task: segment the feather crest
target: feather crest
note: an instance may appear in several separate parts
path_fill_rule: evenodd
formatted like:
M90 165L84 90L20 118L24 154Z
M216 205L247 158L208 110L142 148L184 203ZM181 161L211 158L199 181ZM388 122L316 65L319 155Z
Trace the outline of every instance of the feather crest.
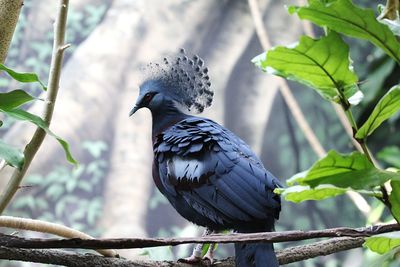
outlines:
M179 53L173 57L165 57L161 62L155 63L153 62L148 64L144 70L146 74L143 83L149 81L154 81L161 85L164 94L170 97L183 106L189 111L193 111L197 113L203 112L203 110L211 105L214 93L212 89L210 88L211 84L208 74L208 68L204 66L204 62L198 55L188 55L182 47Z

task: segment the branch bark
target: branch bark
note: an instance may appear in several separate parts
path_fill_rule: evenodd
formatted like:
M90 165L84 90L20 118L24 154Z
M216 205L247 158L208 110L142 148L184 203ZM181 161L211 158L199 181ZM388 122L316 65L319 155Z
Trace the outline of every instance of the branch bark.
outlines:
M280 242L297 241L317 238L336 237L350 237L354 238L361 237L367 237L383 233L396 231L400 230L400 224L387 224L385 225L378 225L369 227L355 228L340 227L321 230L303 231L296 230L294 231L270 232L243 234L231 234L225 235L221 234L217 234L201 237L177 238L125 238L103 239L82 239L78 238L68 239L54 239L24 238L8 235L0 234L0 246L19 248L34 248L38 249L51 248L69 248L92 249L116 249L139 248L166 246L174 246L183 244L200 243L242 243L265 242L272 242L276 243Z
M82 266L106 266L125 267L132 266L130 267L142 266L149 267L156 266L183 267L194 266L182 263L167 261L136 261L117 258L108 258L91 254L81 254L56 250L31 249L15 248L0 247L0 259L14 260L61 265L81 267ZM317 242L312 244L298 246L276 251L279 264L282 265L305 260L319 256L332 254L341 251L361 247L364 241L363 237L354 238L350 237L342 237L338 238L334 238L330 240ZM218 261L218 267L230 267L235 266L234 258L229 258Z
M11 0L0 0L0 63L4 63L7 55L9 46L10 46L13 34L15 30L18 19L20 14L21 8L23 5L23 0L17 0L19 1Z
M61 0L60 2L57 19L55 20L53 51L48 84L48 89L43 116L44 121L49 125L51 121L55 103L59 87L59 83L64 52L67 47L64 42L65 36L67 16L69 0ZM4 211L10 201L16 192L32 161L35 155L39 149L46 135L45 131L38 127L35 132L32 138L24 150L25 162L21 170L15 169L9 182L8 183L4 192L0 197L0 214Z
M66 238L72 238L93 239L93 237L84 233L68 227L59 224L42 221L38 220L22 218L7 216L0 216L0 227L5 227L9 228L26 230L38 232L51 234ZM117 253L113 250L97 250L101 255L108 257L115 257Z

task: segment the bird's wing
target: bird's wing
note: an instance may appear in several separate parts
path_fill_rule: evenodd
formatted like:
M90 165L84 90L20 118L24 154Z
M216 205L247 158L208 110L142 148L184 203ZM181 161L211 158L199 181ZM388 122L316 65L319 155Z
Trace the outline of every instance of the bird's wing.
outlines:
M215 122L203 118L191 117L178 123L158 137L154 147L155 154L160 166L160 178L163 185L170 194L180 194L191 207L204 216L213 218L221 223L227 224L239 221L244 222L258 220L262 221L267 218L278 218L280 210L280 198L272 191L279 186L279 181L265 169L260 161L246 144L235 135Z

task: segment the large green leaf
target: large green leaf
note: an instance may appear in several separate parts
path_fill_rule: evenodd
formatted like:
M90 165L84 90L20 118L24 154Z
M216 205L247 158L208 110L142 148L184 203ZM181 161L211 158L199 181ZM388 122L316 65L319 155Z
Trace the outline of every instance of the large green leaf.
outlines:
M278 46L254 58L252 62L267 72L273 74L281 76L285 78L297 81L315 89L324 97L329 100L337 100L342 93L347 99L355 94L358 90L356 84L358 78L354 72L349 60L349 49L338 34L334 32L331 32L326 36L316 40L306 36L302 36L299 43L295 46L287 47ZM341 90L340 94L337 90Z
M3 109L11 109L16 108L22 105L23 104L33 100L37 98L30 95L24 91L22 90L14 90L6 93L0 93L0 108Z
M21 169L24 163L24 154L19 150L5 143L0 139L0 158L4 159L8 164L19 169Z
M48 126L45 121L44 121L39 117L35 115L25 111L21 109L15 108L16 109L4 110L0 109L3 112L10 116L15 118L19 120L28 121L35 124L36 125L41 128L48 134L52 136L60 143L64 150L68 161L74 164L77 164L77 162L73 157L70 151L68 143L64 140L58 136L53 133L48 127Z
M389 232L391 233L386 233L369 237L365 240L364 246L368 247L371 250L377 253L382 254L386 253L395 248L399 246L400 246L400 232Z
M343 188L338 188L331 185L321 185L314 188L310 188L310 186L295 185L287 188L279 188L275 189L275 192L281 194L285 199L285 200L297 203L308 200L320 200L332 197L343 194L348 190Z
M326 26L331 29L338 32L354 37L365 39L384 50L387 54L400 63L400 45L393 33L387 26L377 21L373 10L360 8L352 4L351 0L343 0L331 1L328 3L324 3L320 0L309 0L308 6L301 7L289 6L289 14L297 13L300 18L309 20L320 26Z
M365 155L358 152L354 152L348 155L340 154L333 150L328 152L327 156L318 161L306 172L301 176L297 176L294 181L302 185L307 185L314 187L324 184L330 184L340 188L352 188L355 190L369 189L383 184L390 179L400 181L400 174L375 168L373 164L369 162Z
M296 203L309 200L322 200L328 198L333 197L344 194L348 191L355 191L349 188L341 188L328 184L323 184L317 186L313 188L307 185L296 185L285 188L277 188L273 191L281 195L288 201L294 202ZM364 194L370 196L376 196L380 194L372 191L362 190L357 190L358 193Z
M363 139L370 135L379 125L400 110L400 84L391 88L380 100L375 107L371 114L367 120L357 132L356 134L356 138Z
M398 181L391 181L391 184L392 190L389 197L389 201L391 204L391 212L392 214L395 218L397 222L400 222L400 182Z
M38 82L44 90L47 90L46 86L42 83L36 73L19 73L7 67L0 63L0 71L2 70L6 72L14 79L20 82L27 83Z

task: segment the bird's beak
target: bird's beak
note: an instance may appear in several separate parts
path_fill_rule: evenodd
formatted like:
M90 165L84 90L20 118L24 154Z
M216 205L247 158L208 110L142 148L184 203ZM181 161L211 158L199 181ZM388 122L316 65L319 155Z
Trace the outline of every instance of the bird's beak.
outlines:
M129 112L129 116L132 116L136 111L140 109L140 107L136 105L135 105L133 109Z
M135 105L129 113L129 116L131 116L138 110L143 107L143 95L139 95L138 99L137 100Z

